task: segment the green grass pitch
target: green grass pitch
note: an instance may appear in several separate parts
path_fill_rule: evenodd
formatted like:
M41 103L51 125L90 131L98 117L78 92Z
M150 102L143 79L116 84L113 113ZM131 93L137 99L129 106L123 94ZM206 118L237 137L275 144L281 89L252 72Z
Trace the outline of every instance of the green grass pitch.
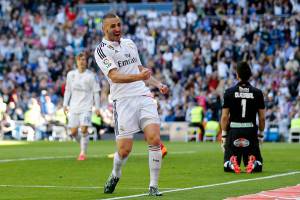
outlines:
M48 199L55 200L92 200L119 197L147 193L148 189L149 177L147 146L144 141L135 141L133 151L123 170L123 175L114 193L110 194L103 194L103 186L112 168L112 159L106 155L115 151L115 145L113 141L90 142L87 161L76 161L79 147L75 142L40 142L5 145L0 140L0 200L15 200L19 199L36 200ZM234 180L251 179L259 177L263 177L290 172L300 171L300 144L267 143L263 144L262 153L264 160L264 171L259 174L243 174L224 173L222 165L223 155L218 143L166 143L169 153L163 161L159 184L162 192L179 188L185 188L229 182ZM226 185L218 185L209 187L165 193L163 197L156 197L141 196L133 199L160 199L164 200L201 199L210 200L255 193L265 190L300 184L300 173L297 174L245 182L234 183Z

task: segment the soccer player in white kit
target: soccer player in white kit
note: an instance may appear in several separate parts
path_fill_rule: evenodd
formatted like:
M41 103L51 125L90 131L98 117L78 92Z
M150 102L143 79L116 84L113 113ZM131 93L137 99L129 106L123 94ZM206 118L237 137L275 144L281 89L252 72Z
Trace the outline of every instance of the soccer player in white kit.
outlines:
M104 186L104 193L112 193L121 176L121 168L125 163L132 149L133 143L133 135L141 130L144 132L149 148L149 164L150 174L149 195L154 196L159 196L163 195L158 190L158 181L162 160L162 154L160 146L160 120L158 114L156 101L151 96L151 92L144 82L155 86L165 95L168 91L168 87L151 76L151 71L143 67L140 61L138 51L136 46L132 40L121 38L122 32L121 21L117 15L110 13L103 16L103 27L104 37L101 42L96 48L94 54L96 62L106 77L110 85L110 93L113 101L114 109L115 131L117 148L117 152L115 152L112 172Z
M84 51L76 56L77 69L68 72L67 76L66 87L64 96L64 100L63 104L65 113L68 114L68 126L71 132L71 136L75 138L78 143L80 143L80 153L77 160L85 160L88 146L89 139L88 134L88 127L91 126L92 107L95 103L96 112L97 115L100 115L100 97L99 95L100 87L95 74L87 69L87 58ZM78 134L78 129L80 126L81 134Z

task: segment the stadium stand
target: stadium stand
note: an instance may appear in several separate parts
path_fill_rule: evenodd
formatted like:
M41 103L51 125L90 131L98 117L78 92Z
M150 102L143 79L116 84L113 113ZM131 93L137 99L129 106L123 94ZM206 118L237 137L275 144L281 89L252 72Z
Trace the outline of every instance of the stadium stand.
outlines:
M116 6L116 12L122 17L124 28L124 36L132 39L137 43L143 64L152 69L155 77L166 82L172 89L169 95L163 96L153 89L154 94L159 101L159 110L162 121L188 121L190 106L194 102L205 109L204 121L219 120L220 116L222 95L225 89L234 84L234 70L238 61L247 59L251 64L254 77L250 83L264 91L267 111L267 131L271 124L277 124L281 140L288 140L291 120L300 117L300 65L300 6L297 0L272 0L254 1L238 0L220 1L198 0L180 1L176 0L159 10L149 4L149 12L139 12L141 8L145 9L144 3L134 8L124 1L121 6ZM67 72L75 67L74 55L81 50L88 51L90 68L97 72L98 70L92 56L95 47L101 40L101 12L89 11L82 2L48 1L42 4L36 1L1 0L0 5L0 117L2 122L5 113L13 120L17 122L15 131L20 130L29 125L37 133L35 139L42 139L50 137L52 124L57 126L55 114L61 107ZM109 89L105 77L98 72L101 85L102 121L105 132L110 132L113 123L108 93ZM25 116L33 114L39 118L33 122ZM5 129L1 128L0 136L4 134ZM19 132L19 136L24 134Z

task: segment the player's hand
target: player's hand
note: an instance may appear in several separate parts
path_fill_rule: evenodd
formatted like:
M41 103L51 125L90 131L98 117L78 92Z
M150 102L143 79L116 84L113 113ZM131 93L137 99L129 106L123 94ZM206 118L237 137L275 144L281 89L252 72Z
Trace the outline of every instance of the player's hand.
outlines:
M100 115L100 110L98 109L96 109L95 112L98 117L100 117L101 113Z
M63 110L64 110L64 114L67 115L69 111L68 107L64 107Z
M148 80L151 76L152 73L151 70L147 69L148 68L143 68L140 74L141 78L141 80Z
M221 148L224 153L225 151L226 138L224 137L222 137L221 142Z
M169 89L167 85L161 84L160 83L159 91L163 94L167 94L169 91Z

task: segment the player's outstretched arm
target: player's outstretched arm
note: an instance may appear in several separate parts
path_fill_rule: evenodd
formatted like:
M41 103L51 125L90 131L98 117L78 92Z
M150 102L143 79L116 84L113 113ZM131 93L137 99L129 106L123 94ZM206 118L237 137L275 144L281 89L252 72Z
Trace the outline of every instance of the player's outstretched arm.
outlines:
M112 82L117 83L129 83L137 81L145 80L149 79L151 75L151 71L147 69L146 69L142 71L138 74L123 74L118 72L117 69L114 68L109 71L108 76L112 81Z
M166 94L170 91L169 90L168 86L167 86L163 84L155 78L152 75L149 79L144 81L146 83L159 89L162 94ZM148 70L148 69L142 66L139 66L139 70L142 72L144 70Z

